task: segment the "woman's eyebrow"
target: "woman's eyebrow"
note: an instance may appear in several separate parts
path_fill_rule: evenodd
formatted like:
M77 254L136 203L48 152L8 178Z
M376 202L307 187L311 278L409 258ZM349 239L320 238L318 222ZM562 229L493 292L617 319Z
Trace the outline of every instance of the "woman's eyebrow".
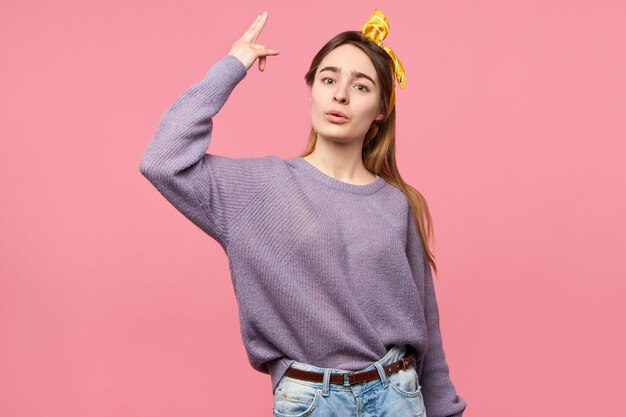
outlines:
M354 70L351 73L351 74L353 78L365 78L372 82L376 87L376 84L372 77L369 76L361 72ZM341 69L337 67L333 66L326 66L319 71L320 73L324 71L329 71L337 73L341 73Z

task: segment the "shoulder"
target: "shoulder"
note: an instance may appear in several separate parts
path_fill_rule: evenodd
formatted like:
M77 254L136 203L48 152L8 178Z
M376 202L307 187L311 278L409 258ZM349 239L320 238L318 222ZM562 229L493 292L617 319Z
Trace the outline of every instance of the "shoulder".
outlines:
M408 201L406 196L403 190L397 186L388 182L384 189L386 194L388 198L392 199L395 203L400 205L404 207L408 206Z
M400 218L406 218L407 212L410 211L410 206L407 197L402 189L391 183L387 182L383 188L377 194L378 199L383 203L388 211L395 214Z

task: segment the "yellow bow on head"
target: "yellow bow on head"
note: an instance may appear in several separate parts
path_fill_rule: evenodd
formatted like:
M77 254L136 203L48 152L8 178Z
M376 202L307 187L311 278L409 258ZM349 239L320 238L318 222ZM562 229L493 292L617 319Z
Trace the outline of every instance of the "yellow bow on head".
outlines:
M395 54L392 49L387 46L382 44L383 39L386 37L389 31L389 22L383 13L376 8L369 18L363 25L360 30L363 34L374 42L386 51L392 59L394 63L395 75L398 82L401 88L404 88L406 81L406 74L402 65L402 64Z

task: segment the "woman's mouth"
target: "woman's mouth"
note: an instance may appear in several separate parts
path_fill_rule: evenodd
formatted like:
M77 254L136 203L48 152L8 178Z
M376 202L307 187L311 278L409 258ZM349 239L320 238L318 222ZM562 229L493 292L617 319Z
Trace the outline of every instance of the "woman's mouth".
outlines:
M338 111L330 111L325 113L325 118L332 123L341 124L348 122L348 117L344 114Z

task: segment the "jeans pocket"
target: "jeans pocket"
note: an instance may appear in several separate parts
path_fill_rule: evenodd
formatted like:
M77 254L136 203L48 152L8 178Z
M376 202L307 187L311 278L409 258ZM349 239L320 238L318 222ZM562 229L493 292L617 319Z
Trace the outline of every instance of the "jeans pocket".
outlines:
M301 417L310 416L317 406L322 390L316 386L294 381L290 378L283 378L276 388L274 396L273 409L273 415L277 417Z
M399 415L408 415L420 417L427 417L426 412L425 405L417 372L414 367L410 367L405 370L401 370L389 376L389 383L390 397L387 397L392 410L403 410Z
M418 378L417 372L414 367L411 366L405 370L401 370L389 376L389 384L392 389L401 395L409 397L416 397L421 396L421 387Z
M389 381L382 394L383 398L381 411L380 415L386 417L401 416L422 417L426 417L426 407L422 393L422 389L415 368L411 367L405 370L399 371L393 374L389 375Z

